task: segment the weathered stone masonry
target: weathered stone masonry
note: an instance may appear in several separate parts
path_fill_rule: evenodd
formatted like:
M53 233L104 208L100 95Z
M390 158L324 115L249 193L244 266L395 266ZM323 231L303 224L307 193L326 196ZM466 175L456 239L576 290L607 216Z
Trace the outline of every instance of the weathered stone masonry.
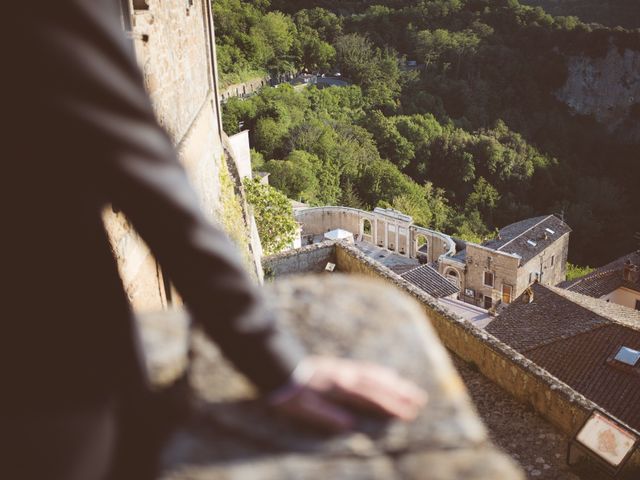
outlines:
M390 270L365 255L357 249L345 243L335 243L335 260L338 271L382 279L409 294L420 303L443 344L460 358L473 365L486 377L501 387L523 403L529 405L537 412L569 436L573 436L584 423L596 405L505 344L483 330L445 310L428 295ZM292 255L280 257L271 257L266 260L274 271L280 271L279 261L292 265ZM630 468L640 468L640 450L637 450L630 461ZM301 249L298 255L305 257L308 249ZM307 262L303 259L298 261L302 266Z
M215 221L221 217L223 203L220 179L221 169L227 169L223 161L224 151L217 90L214 36L210 3L206 0L122 0L124 11L124 23L134 44L136 56L143 72L146 87L151 97L158 120L168 132L178 151L180 159L201 201L201 206L208 218ZM153 310L166 306L167 294L162 272L147 248L122 214L113 213L110 209L105 214L105 223L130 301L137 310Z

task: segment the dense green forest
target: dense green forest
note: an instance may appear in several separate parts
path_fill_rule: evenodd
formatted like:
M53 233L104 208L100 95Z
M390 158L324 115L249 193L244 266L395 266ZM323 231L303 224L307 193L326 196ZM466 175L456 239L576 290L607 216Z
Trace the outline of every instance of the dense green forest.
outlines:
M589 23L597 23L611 27L619 26L630 29L640 28L640 2L637 0L522 0L523 4L543 7L549 14L556 15L573 16L578 17L581 21Z
M492 236L497 228L529 216L550 213L562 214L573 229L569 258L575 263L599 265L634 248L633 231L640 229L640 176L639 145L626 143L589 117L574 115L552 95L567 79L567 55L603 56L610 47L640 49L640 33L587 26L573 17L552 17L539 8L520 5L517 0L316 0L298 1L272 0L214 0L219 65L223 75L239 79L260 71L275 74L300 71L340 73L352 86L296 90L288 85L265 89L249 99L231 99L224 107L225 130L231 134L248 127L254 149L254 168L270 171L272 184L292 198L314 204L338 204L366 208L390 205L413 216L417 223L476 241ZM416 61L419 68L407 67L407 60ZM640 121L640 106L633 119Z

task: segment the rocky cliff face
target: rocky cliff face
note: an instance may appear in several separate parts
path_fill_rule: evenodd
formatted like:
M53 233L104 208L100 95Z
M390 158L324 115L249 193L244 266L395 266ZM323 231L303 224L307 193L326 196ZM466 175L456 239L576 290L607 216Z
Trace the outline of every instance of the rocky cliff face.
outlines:
M640 141L640 122L637 117L640 110L640 51L627 49L622 52L612 45L605 57L595 58L583 56L573 56L568 58L568 78L564 86L556 92L556 97L571 108L575 113L583 115L592 115L612 133L616 134L626 141L635 142Z

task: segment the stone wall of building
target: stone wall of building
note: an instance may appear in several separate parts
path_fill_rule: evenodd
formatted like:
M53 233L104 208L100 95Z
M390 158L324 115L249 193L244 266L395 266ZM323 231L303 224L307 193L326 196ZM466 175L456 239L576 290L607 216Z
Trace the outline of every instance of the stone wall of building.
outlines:
M295 212L296 220L301 223L303 228L302 235L310 235L317 236L338 228L349 231L366 242L395 251L400 254L413 258L417 257L420 237L427 242L428 248L428 262L436 262L441 255L455 253L455 245L453 241L448 235L414 225L409 221L395 221L389 217L375 212L369 212L353 208L337 206L328 206L299 209Z
M161 0L129 1L123 0L123 9L128 2L129 12L123 11L125 28L133 40L136 56L144 75L145 85L151 97L158 120L168 133L176 147L180 159L201 201L201 206L209 219L216 221L222 218L225 207L220 179L226 170L217 96L217 86L214 61L215 53L209 3L205 0ZM166 306L163 276L152 255L122 214L114 213L109 209L105 212L104 219L129 299L137 310L152 310Z
M449 271L454 270L460 280L460 299L464 301L484 308L488 308L485 297L491 298L491 306L496 306L500 301L511 301L519 296L537 279L543 284L554 286L565 280L569 237L568 232L549 246L542 252L522 266L520 258L511 254L470 243L466 246L466 256L464 260L444 258L439 265L439 272L446 276ZM485 272L493 273L493 286L485 284ZM509 300L508 287L511 287Z
M464 284L461 290L461 295L465 295L463 300L485 308L485 297L490 297L492 307L502 300L503 286L512 286L512 298L515 298L519 258L512 255L499 252L478 245L467 244L466 271L464 278ZM493 273L493 286L485 285L485 272ZM471 296L466 296L465 291L470 289L475 293Z
M384 279L412 296L419 301L445 347L476 368L486 377L508 392L522 403L529 405L537 412L569 436L573 436L585 422L596 405L544 370L522 355L483 330L445 310L431 297L390 270L364 255L357 249L345 244L336 244L336 258L337 266L340 271ZM634 470L640 468L640 450L636 450L628 465Z
M536 256L520 268L518 272L518 282L517 295L521 294L532 282L537 273L542 273L538 280L541 284L554 286L562 282L566 279L566 266L568 251L569 235L568 232L544 250L541 255Z

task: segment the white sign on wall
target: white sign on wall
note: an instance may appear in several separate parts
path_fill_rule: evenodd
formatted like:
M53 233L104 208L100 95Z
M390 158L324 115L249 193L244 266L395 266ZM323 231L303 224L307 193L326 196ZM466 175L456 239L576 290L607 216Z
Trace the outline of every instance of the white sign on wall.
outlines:
M604 460L610 465L614 467L618 467L632 450L638 440L638 437L607 417L595 411L577 435L576 440L591 451Z

